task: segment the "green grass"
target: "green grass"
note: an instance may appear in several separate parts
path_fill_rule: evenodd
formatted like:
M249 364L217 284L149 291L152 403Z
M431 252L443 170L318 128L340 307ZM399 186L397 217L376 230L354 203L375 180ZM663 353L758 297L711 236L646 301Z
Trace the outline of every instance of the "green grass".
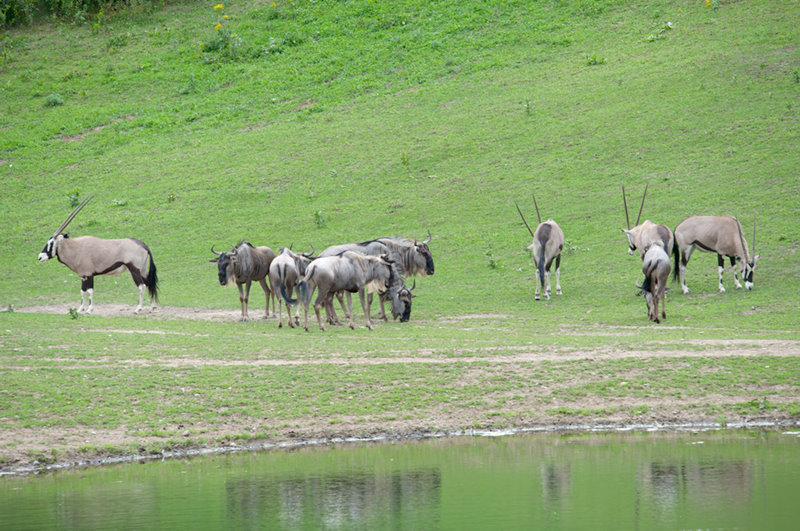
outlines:
M162 305L237 309L236 290L219 288L209 248L224 248L244 238L256 244L307 249L388 235L425 236L430 229L437 274L418 281L411 323L325 332L277 329L275 322L219 323L12 313L0 313L0 423L5 426L112 426L178 438L187 417L219 424L229 415L281 424L325 414L334 427L347 418L424 418L436 408L502 410L494 404L541 402L541 408L582 416L625 410L644 415L659 411L639 398L680 395L699 405L707 394L753 394L726 407L726 416L774 406L796 416L797 364L789 357L751 358L656 358L652 362L590 361L592 348L699 352L707 346L698 339L800 340L797 318L800 167L798 5L760 1L727 3L708 10L702 2L645 1L407 2L230 1L220 13L211 3L163 2L148 11L113 13L78 26L57 22L4 30L0 37L0 307L66 303L78 306L80 280L60 263L37 264L36 255L77 199L97 195L68 228L73 235L140 238L152 248L159 271ZM625 184L634 205L646 183L650 189L642 217L673 227L688 214L739 215L748 234L756 214L759 261L753 292L736 291L726 271L727 293L717 294L716 259L696 252L688 268L688 297L673 285L667 305L668 327L648 326L644 302L632 294L641 275L639 258L627 256L620 187ZM533 302L534 263L524 250L531 240L512 203L517 200L531 221L533 191L544 216L556 219L566 233L561 297ZM135 303L136 294L128 276L96 278L95 304ZM483 359L520 352L586 352L587 360L513 366ZM367 366L325 363L326 357L423 358L423 363ZM631 399L624 407L586 407L571 401L587 396ZM557 385L576 372L587 377L582 384ZM537 382L553 382L542 397L535 397ZM258 365L274 358L298 364L283 366Z

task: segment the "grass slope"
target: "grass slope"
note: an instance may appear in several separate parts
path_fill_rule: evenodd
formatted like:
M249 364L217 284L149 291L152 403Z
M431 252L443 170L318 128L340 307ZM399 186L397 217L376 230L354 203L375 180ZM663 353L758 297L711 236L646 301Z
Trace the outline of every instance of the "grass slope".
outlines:
M243 325L0 314L6 377L14 373L15 385L5 387L6 407L22 396L40 396L12 367L24 366L63 374L60 363L83 365L83 357L111 360L109 392L141 375L120 376L114 346L134 357L175 356L179 358L293 356L389 352L405 339L412 345L397 356L425 346L437 355L483 353L502 336L504 348L583 348L592 345L636 348L658 338L679 349L683 338L797 339L799 179L800 32L798 4L767 2L644 1L633 5L616 1L534 2L229 2L219 11L212 4L166 2L149 11L106 14L80 26L52 23L5 31L0 37L0 236L0 306L78 302L79 280L60 263L37 264L35 257L78 196L98 196L70 225L71 234L140 238L152 247L161 280L163 305L237 308L235 292L218 287L208 247L224 248L244 238L257 244L307 249L386 235L423 236L430 230L437 274L419 281L411 325L303 336L262 322ZM626 185L632 211L646 183L650 188L643 217L672 227L691 214L737 214L749 233L753 215L758 216L756 290L736 291L726 272L727 294L716 294L716 259L696 252L688 270L689 297L672 290L667 306L668 323L685 328L639 330L610 340L592 328L648 325L643 301L633 296L641 262L627 255L620 188ZM543 216L555 218L567 234L561 279L565 294L548 302L533 302L534 264L524 249L531 241L512 204L519 200L530 222L535 216L529 194L535 191ZM95 303L135 303L135 291L128 277L98 277ZM29 403L5 422L8 429L60 416L54 409ZM479 313L499 316L477 320L484 333L445 319ZM155 387L174 388L166 372L144 370ZM192 387L217 390L221 383L187 376ZM440 382L428 365L417 389ZM137 420L130 416L113 422L136 432ZM371 376L384 385L398 377L378 371ZM68 424L102 424L96 417L69 420ZM68 363L36 355L62 351ZM796 391L776 382L786 401ZM396 403L386 409L425 407Z

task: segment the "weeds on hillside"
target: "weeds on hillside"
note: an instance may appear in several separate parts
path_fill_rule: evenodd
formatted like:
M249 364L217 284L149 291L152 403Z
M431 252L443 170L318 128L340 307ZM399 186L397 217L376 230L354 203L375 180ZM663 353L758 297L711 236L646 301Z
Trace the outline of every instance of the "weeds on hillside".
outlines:
M606 63L606 58L596 55L598 54L594 54L590 56L586 54L586 66L592 66L601 65Z
M207 53L217 53L221 58L232 60L238 57L242 48L242 40L237 33L233 32L229 25L229 16L224 13L224 4L217 4L213 8L218 17L217 21L213 28L215 34L202 43L201 50Z

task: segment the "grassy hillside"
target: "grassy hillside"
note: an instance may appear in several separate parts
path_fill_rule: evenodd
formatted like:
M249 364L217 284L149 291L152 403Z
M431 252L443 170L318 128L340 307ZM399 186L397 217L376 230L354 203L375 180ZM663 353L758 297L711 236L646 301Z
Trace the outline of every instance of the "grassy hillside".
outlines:
M215 10L212 3L167 3L148 12L102 15L79 27L56 23L5 32L0 70L0 177L3 181L0 286L2 305L77 300L80 281L59 263L37 264L34 257L70 208L71 197L95 193L97 199L70 225L71 234L141 238L152 247L163 283L163 304L214 307L236 305L235 295L216 286L209 246L226 247L243 238L259 244L308 248L387 235L432 235L437 275L420 281L415 315L433 316L465 312L535 312L558 323L593 309L591 321L618 323L641 322L643 302L631 297L640 262L626 253L620 185L627 185L633 210L646 182L651 187L643 217L673 226L690 214L734 214L748 227L758 216L756 291L716 296L716 258L696 253L689 270L690 297L671 297L673 316L701 324L726 322L747 328L786 327L796 320L799 269L795 255L798 239L800 50L795 3L652 1L631 5L620 2L239 2ZM568 237L562 279L565 295L558 300L531 307L533 266L524 249L530 239L512 204L518 199L531 219L533 190L544 214L559 221ZM128 278L97 279L97 302L134 302Z

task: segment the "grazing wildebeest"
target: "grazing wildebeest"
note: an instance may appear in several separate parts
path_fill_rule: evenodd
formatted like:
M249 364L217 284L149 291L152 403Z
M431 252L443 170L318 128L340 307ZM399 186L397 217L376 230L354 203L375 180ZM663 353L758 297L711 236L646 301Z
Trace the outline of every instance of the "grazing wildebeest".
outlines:
M535 287L535 300L540 300L540 285L545 298L549 301L551 292L550 281L550 270L554 259L556 264L556 293L561 296L562 292L560 284L560 269L561 253L565 242L564 233L555 221L550 219L542 223L537 204L534 196L534 202L539 222L536 231L532 231L515 200L517 209L525 225L528 229L533 239L532 244L526 248L532 253L537 270L537 281Z
M648 310L649 319L659 324L659 300L661 303L661 318L666 319L665 305L666 285L669 275L671 269L669 256L664 249L662 242L655 242L649 246L645 251L642 268L645 278L640 288L644 293Z
M85 299L88 292L89 304L85 311L86 315L93 311L93 285L94 277L100 275L114 275L128 270L139 290L139 299L135 314L142 310L144 290L146 286L151 300L151 311L155 309L154 301L157 301L158 279L151 251L142 241L133 238L117 239L104 239L88 236L72 238L62 232L93 196L90 195L80 203L64 221L45 245L38 258L39 262L45 262L53 256L81 277L81 304L77 312L84 313Z
M340 255L318 258L310 264L303 279L297 285L298 295L305 307L305 330L308 331L308 307L314 291L318 291L314 306L320 329L325 330L320 313L321 306L326 305L326 311L331 311L333 294L340 291L346 291L349 310L349 327L354 328L350 292L358 292L368 329L372 330L369 307L365 299L365 287L372 282L380 289L386 290L396 284L395 279L396 274L392 263L386 255L379 257L364 255L350 251L345 251ZM287 300L291 305L297 300Z
M657 225L649 220L639 223L647 191L647 184L646 186L635 225L632 229L630 223L624 186L622 188L624 205L627 225L627 229L621 229L627 236L629 247L629 254L633 255L638 249L642 258L645 252L645 248L649 247L652 243L659 241L663 242L663 247L668 254L672 253L677 255L677 248L674 244L674 239L673 232L665 225Z
M312 251L308 253L295 253L289 248L283 248L270 265L269 273L270 283L273 291L281 294L278 300L279 329L282 326L282 309L283 301L290 299L298 279L304 276L308 265L312 262L314 250L312 245ZM291 306L287 303L288 322L290 327L294 328L296 323L299 323L299 305L297 305L294 322L291 315Z
M258 281L265 293L266 303L265 318L269 318L269 307L271 291L267 284L266 278L269 272L270 264L276 255L270 248L265 246L255 247L247 242L241 242L228 253L215 251L212 244L211 252L218 256L210 261L218 264L218 275L220 285L225 286L232 282L236 283L240 294L241 312L241 320L246 322L249 318L247 308L249 297L249 293L252 281Z
M318 257L334 256L346 251L350 251L365 255L374 256L388 254L390 260L394 261L400 276L397 282L401 283L400 289L396 291L399 297L392 299L392 310L393 318L405 322L410 319L412 294L410 290L404 287L403 280L410 276L425 275L434 275L434 265L431 252L428 245L432 238L428 231L428 239L424 241L387 237L357 243L334 245L321 252ZM379 317L388 321L384 308L385 296L380 296ZM340 304L347 315L341 295L337 294ZM369 293L370 300L373 293ZM335 321L335 312L332 316Z
M696 249L706 252L715 252L718 258L719 291L724 292L723 282L724 258L729 257L733 272L735 285L739 290L742 286L737 276L736 262L739 262L742 276L745 282L745 287L750 291L753 287L753 276L756 263L760 258L759 254L751 258L739 221L733 216L690 216L679 223L675 230L676 245L680 250L680 264L676 258L675 278L679 275L683 293L688 295L689 291L685 281L685 271L692 252ZM754 217L753 236L753 253L755 253L755 219Z

